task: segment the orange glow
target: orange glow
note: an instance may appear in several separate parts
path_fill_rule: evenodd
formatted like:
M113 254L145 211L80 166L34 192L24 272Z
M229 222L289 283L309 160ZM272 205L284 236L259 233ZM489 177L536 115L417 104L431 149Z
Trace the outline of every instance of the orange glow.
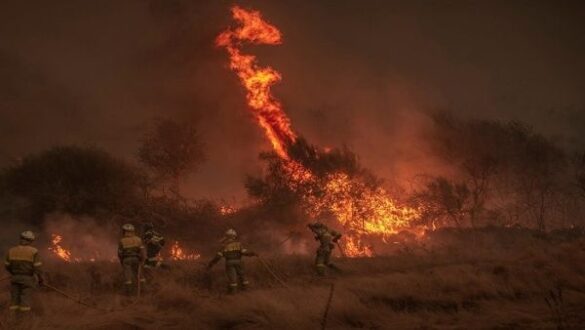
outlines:
M66 262L71 262L72 260L70 251L62 247L60 244L63 238L61 235L56 234L52 234L52 246L48 248L51 251L58 257L62 260Z
M235 207L227 205L223 205L219 207L219 211L221 215L226 216L232 215L233 214L237 212L237 210Z
M370 257L374 256L374 252L371 246L364 245L360 238L355 236L348 236L345 240L344 248L344 252L346 256L353 257Z
M335 214L337 219L346 229L360 233L375 234L392 234L407 225L411 217L415 215L411 210L397 207L382 188L375 189L370 189L361 183L350 179L345 173L340 173L329 176L325 188L325 192L320 200L315 200L312 204L315 208L314 213L319 213L325 209ZM357 217L361 221L355 221Z
M226 49L230 58L230 68L236 72L247 92L247 102L260 126L264 129L266 135L278 155L283 158L289 158L285 148L297 139L291 128L290 121L282 109L281 105L271 93L271 86L281 80L281 76L279 72L269 67L262 68L257 65L255 56L242 53L240 49L243 43L276 45L281 43L281 33L277 28L263 20L259 12L255 11L247 11L236 6L232 10L233 17L241 25L236 28L226 30L216 38L216 45Z
M170 256L171 260L179 261L190 260L188 261L196 260L200 258L200 254L194 251L189 251L191 252L186 251L185 249L181 247L179 242L175 241L171 247L170 250Z
M324 179L319 178L301 163L291 158L287 149L298 139L280 102L271 93L271 86L282 79L279 72L269 67L258 67L255 55L242 54L240 47L245 43L260 45L276 45L282 42L281 33L276 27L264 21L258 11L248 11L236 6L232 8L233 18L239 23L239 27L227 29L216 38L216 45L226 49L230 59L230 68L236 73L247 93L247 103L278 156L284 160L284 170L289 179L292 190L302 192L302 200L307 213L310 217L318 217L323 214L331 213L345 230L344 237L341 242L347 256L354 257L370 257L374 255L372 247L363 241L367 237L384 239L387 235L396 233L408 227L414 218L418 216L417 210L400 205L382 188L372 188L359 180L342 173L331 174ZM316 185L320 187L318 192L301 188ZM327 153L332 149L327 148L323 151Z
M84 257L81 257L72 253L71 249L66 248L62 245L63 241L63 236L59 234L51 234L51 246L47 249L52 252L59 260L70 263L90 262L103 261L108 261L113 262L117 261L117 258L113 256L109 259L102 258L102 256L99 251L91 251L91 253L86 253Z

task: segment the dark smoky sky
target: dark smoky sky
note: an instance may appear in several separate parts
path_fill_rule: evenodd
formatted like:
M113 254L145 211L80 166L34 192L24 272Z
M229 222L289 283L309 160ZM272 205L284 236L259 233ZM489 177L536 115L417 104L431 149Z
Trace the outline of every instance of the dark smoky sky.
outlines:
M466 117L523 120L567 145L579 147L585 124L585 3L579 1L312 1L241 1L240 5L262 11L265 18L280 28L284 35L284 45L251 47L246 50L257 55L261 64L272 66L283 73L283 82L273 89L292 119L295 129L314 143L329 146L349 145L360 155L364 163L382 176L406 178L435 168L420 132L430 125L424 113L444 108ZM164 116L184 120L197 117L209 160L184 186L190 196L232 199L243 197L243 175L260 171L257 153L270 147L247 112L242 88L228 67L226 54L212 45L216 35L232 22L229 11L232 1L157 0L153 1L4 1L0 7L0 166L13 159L58 144L86 144L100 146L119 156L133 161L140 138L152 118Z

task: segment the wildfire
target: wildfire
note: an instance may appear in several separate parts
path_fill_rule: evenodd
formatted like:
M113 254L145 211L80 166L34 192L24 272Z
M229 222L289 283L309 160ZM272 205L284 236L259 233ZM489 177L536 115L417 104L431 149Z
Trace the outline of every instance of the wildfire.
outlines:
M90 253L86 253L83 257L78 255L74 255L70 249L65 248L62 244L63 240L63 236L59 234L51 234L51 246L47 248L59 259L65 262L71 263L88 262L95 262L101 260L109 260L110 262L114 262L118 259L116 257L112 257L109 259L104 259L101 254L97 251L93 251Z
M71 252L68 250L62 247L60 244L63 238L61 235L56 234L52 234L52 247L49 247L50 252L51 251L58 257L62 260L67 262L71 262L72 261Z
M216 38L216 46L225 47L230 57L230 68L236 72L247 92L247 102L260 125L264 130L273 147L280 157L289 159L286 150L286 146L295 141L297 137L291 128L290 120L283 111L280 103L271 93L271 86L281 80L280 73L269 67L261 68L257 65L255 56L242 53L239 48L244 41L253 44L262 44L275 45L281 43L281 33L277 28L263 20L259 12L255 11L247 11L236 6L232 8L233 18L242 25L238 28L226 30Z
M338 173L329 176L324 188L324 192L321 197L312 199L310 205L314 206L311 213L318 214L327 210L335 215L337 219L346 229L358 234L375 234L386 235L396 233L409 225L412 220L418 216L418 212L414 209L397 205L395 201L389 198L388 193L382 188L370 188L360 181L352 180L346 173Z
M418 215L416 210L400 206L381 188L372 188L344 173L333 173L326 177L324 182L300 162L290 157L288 149L298 138L292 129L290 120L282 108L281 104L271 93L271 87L282 79L279 72L270 67L259 67L254 55L243 54L240 48L245 43L260 45L276 45L282 43L282 35L276 27L264 21L258 11L248 11L236 6L232 8L232 16L240 25L235 28L230 28L219 35L216 39L216 45L226 49L230 59L230 68L236 73L247 92L246 96L248 105L279 157L284 160L284 167L293 189L315 183L320 185L322 193L316 194L312 191L303 192L303 201L309 215L315 217L325 212L332 213L347 232L343 244L346 255L353 257L374 255L373 249L363 241L363 236L383 236L395 233L406 226Z
M223 205L219 207L219 211L221 215L226 216L232 215L233 214L237 212L237 210L235 207L227 205Z
M200 254L194 251L190 252L188 252L183 248L180 245L178 241L175 241L171 247L170 250L170 256L171 260L181 261L184 260L196 260L200 258Z
M345 239L344 250L345 255L352 257L372 257L374 254L373 248L370 246L364 245L359 239L354 236L349 236Z

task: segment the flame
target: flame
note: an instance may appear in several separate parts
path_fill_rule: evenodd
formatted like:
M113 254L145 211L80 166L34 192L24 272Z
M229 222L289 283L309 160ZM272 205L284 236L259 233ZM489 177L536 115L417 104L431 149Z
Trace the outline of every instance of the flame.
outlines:
M51 251L58 257L62 260L67 262L71 262L72 261L71 252L60 245L62 241L63 237L61 235L57 234L51 234L52 240L52 247L49 247L50 252Z
M170 250L170 256L171 260L181 261L184 260L196 260L200 258L200 254L194 251L192 252L186 252L186 250L182 248L179 242L175 241L171 247Z
M344 248L344 252L346 256L353 257L370 257L374 256L374 251L372 247L367 245L364 245L362 241L358 237L354 236L348 236L345 240Z
M109 259L103 259L99 251L94 251L88 256L82 257L78 256L74 256L71 250L66 248L62 244L63 240L63 236L60 234L53 233L55 234L51 234L51 246L47 248L59 259L65 262L71 263L90 262L95 262L101 260L106 260L112 262L117 261L117 257L113 256Z
M242 25L238 28L226 30L216 38L216 46L225 47L230 57L230 68L236 72L247 92L246 96L248 104L260 126L264 129L265 133L273 147L281 158L289 159L285 148L297 139L291 128L290 120L283 111L280 102L271 94L271 86L280 81L281 77L280 73L270 67L261 68L257 65L255 56L242 53L239 48L243 42L260 45L261 44L275 45L281 43L281 33L277 28L263 20L259 12L255 11L248 11L236 6L232 8L233 18Z
M233 214L237 212L237 208L229 205L223 205L219 207L219 211L221 215L226 216L232 215Z
M290 157L287 148L297 140L297 136L292 129L290 120L282 108L281 103L271 94L271 87L282 79L279 72L270 67L259 67L255 56L242 53L240 48L245 43L257 45L277 45L282 43L282 35L277 28L264 20L258 11L246 10L235 5L231 10L233 17L240 25L235 28L230 28L220 34L216 39L216 45L227 50L230 61L230 67L238 76L247 93L247 103L259 124L279 157L284 160L284 168L294 190L310 183L320 183L318 178L309 169ZM416 210L398 205L383 188L371 188L343 173L336 173L328 176L322 185L323 194L315 194L311 191L304 192L303 199L308 214L315 217L325 212L332 213L347 232L343 244L347 257L374 256L374 250L362 240L365 235L385 237L407 227L418 214Z
M352 180L346 173L338 173L329 176L325 185L324 193L319 198L312 201L312 213L318 214L326 210L334 214L337 220L349 231L360 234L378 234L383 235L394 234L406 227L418 216L418 211L409 207L399 206L391 199L386 191L380 187L373 189L368 187L363 183L357 180Z

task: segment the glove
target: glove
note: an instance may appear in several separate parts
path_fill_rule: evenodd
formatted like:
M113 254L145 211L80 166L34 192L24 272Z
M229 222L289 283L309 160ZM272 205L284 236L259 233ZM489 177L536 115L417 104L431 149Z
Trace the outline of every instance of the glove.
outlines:
M42 276L39 276L38 279L38 284L39 286L43 286L44 284L44 280Z

